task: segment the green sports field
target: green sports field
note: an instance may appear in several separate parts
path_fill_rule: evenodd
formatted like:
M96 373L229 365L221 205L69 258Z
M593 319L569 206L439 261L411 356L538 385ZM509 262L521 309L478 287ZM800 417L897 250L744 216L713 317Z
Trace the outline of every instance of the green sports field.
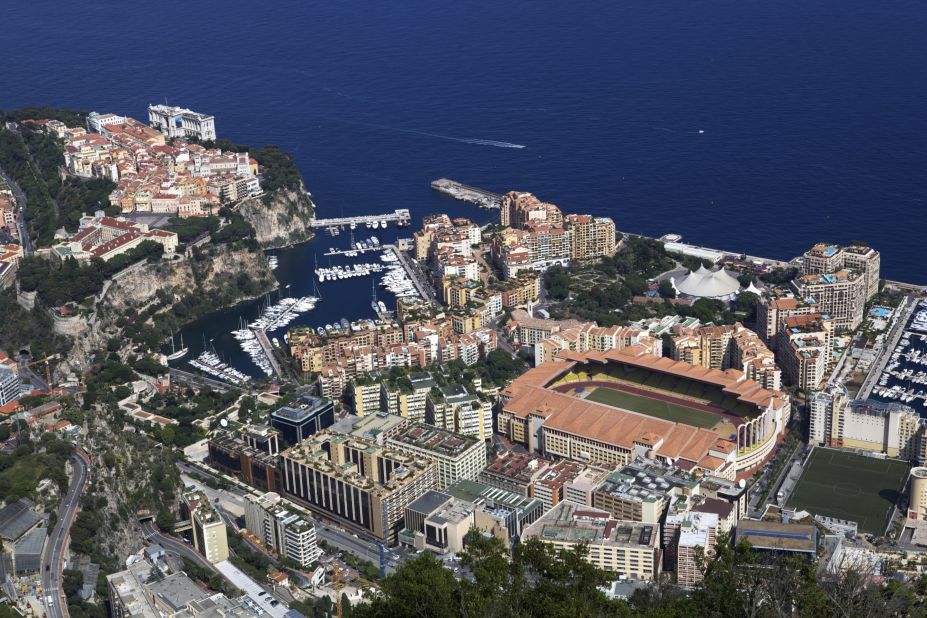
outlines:
M679 422L702 428L710 428L716 426L722 421L721 417L702 411L671 403L606 388L595 388L584 398L590 401L620 408L674 422Z
M794 491L788 500L788 505L818 515L856 521L860 531L875 534L883 533L892 509L898 500L909 470L908 463L894 460L883 460L831 449L815 448Z

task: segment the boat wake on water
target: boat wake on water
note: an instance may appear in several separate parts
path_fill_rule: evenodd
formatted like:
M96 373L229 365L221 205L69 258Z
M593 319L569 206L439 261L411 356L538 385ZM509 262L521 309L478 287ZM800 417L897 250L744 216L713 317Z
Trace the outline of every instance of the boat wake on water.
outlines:
M501 148L518 149L525 149L527 146L510 142L477 138L463 138L413 129L409 129L374 123L360 121L326 117L328 119L337 122L358 126L364 126L389 131L422 136L468 144Z

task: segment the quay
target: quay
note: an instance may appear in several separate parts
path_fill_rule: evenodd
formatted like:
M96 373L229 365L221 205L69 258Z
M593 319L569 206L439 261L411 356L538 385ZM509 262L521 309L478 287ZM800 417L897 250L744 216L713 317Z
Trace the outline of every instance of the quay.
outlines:
M379 227L384 227L389 223L395 223L401 227L405 227L411 224L411 216L408 209L397 209L393 212L379 215L368 215L349 217L343 217L323 219L312 219L310 223L312 228L340 228L350 226L358 227L356 226L371 224L371 228L375 224Z
M431 182L431 188L436 191L449 195L458 200L472 203L482 208L501 208L501 195L482 189L463 184L446 178L441 178Z
M357 249L331 249L322 255L327 256L333 256L353 254L362 254L366 252L378 252L383 250L383 245L376 245L378 246L364 247Z
M401 251L393 244L388 244L383 246L386 251L391 251L397 258L423 300L428 303L436 304L435 293L429 283L427 278L416 261L409 259L405 252Z
M251 328L255 335L270 363L275 375L278 377L283 377L283 372L275 356L272 344L267 337L265 329Z
M894 320L888 335L883 342L877 356L861 386L857 396L858 399L868 399L896 349L907 327L911 317L919 304L916 298L909 296L904 298L895 313Z
M188 372L175 368L170 368L169 373L171 381L192 386L207 386L215 390L224 392L231 391L242 391L243 389L239 387L223 381L217 380L201 375Z

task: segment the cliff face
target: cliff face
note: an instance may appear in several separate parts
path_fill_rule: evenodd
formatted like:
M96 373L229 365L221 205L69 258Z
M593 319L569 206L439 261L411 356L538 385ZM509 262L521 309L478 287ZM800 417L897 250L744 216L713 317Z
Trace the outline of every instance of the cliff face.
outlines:
M310 196L301 185L300 191L282 189L266 194L262 197L248 199L239 204L238 211L255 228L257 241L265 248L277 248L308 240L314 236L309 222L314 218L315 208Z
M56 373L80 372L90 366L90 355L95 351L105 347L109 338L120 336L120 329L115 322L121 317L142 312L152 304L168 299L173 303L190 294L209 299L214 309L230 306L245 299L258 296L274 288L277 284L263 253L220 245L207 245L188 256L168 262L163 261L156 264L138 263L117 274L106 286L97 302L95 313L78 336L74 337L74 346Z

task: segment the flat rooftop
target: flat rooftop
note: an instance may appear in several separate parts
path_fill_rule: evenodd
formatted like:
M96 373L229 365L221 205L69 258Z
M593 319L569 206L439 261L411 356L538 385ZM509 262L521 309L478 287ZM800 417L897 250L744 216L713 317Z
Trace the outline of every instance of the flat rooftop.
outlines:
M499 477L512 482L526 484L530 482L535 473L553 463L539 456L525 453L510 452L495 459L480 474Z
M450 495L433 490L429 490L406 507L416 512L428 515L436 511L453 498Z
M333 404L330 400L326 399L308 396L303 396L291 405L282 407L272 413L271 417L285 420L291 422L300 422L309 418L319 411Z
M612 519L607 511L565 500L561 502L528 527L523 534L523 538L538 538L545 541L572 543L582 543L633 548L650 548L658 546L658 525Z
M462 479L447 487L444 491L455 498L491 509L498 507L519 511L528 511L541 505L540 501L533 498L526 497L481 483L466 479Z
M407 445L450 457L456 457L464 453L481 441L474 437L447 431L422 423L414 423L390 439L395 443Z
M691 491L698 483L677 469L666 467L658 464L637 462L623 466L609 475L595 491L633 502L655 502L665 497L678 488Z
M796 524L792 523L786 524L770 521L741 520L737 526L736 541L748 541L754 548L815 554L816 549L816 529L814 525Z

